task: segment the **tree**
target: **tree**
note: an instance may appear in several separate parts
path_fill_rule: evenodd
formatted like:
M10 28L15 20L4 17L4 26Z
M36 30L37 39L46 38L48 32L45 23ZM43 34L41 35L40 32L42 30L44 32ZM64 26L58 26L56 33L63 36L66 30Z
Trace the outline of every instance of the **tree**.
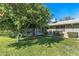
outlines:
M20 38L20 36L22 29L28 28L32 28L33 29L32 33L33 31L33 37L35 34L35 29L38 28L46 28L49 20L50 20L51 16L51 15L48 9L42 4L0 4L0 8L2 8L1 11L3 15L0 16L0 22L1 26L5 26L1 28L3 28L8 29L14 31L18 32L17 33L17 37L16 35L17 39L17 43Z
M39 28L44 28L42 29L47 28L49 20L51 19L51 14L48 9L49 8L47 8L42 4L30 4L28 8L30 7L32 8L28 10L29 15L27 16L30 17L29 20L29 22L27 22L28 28L32 28L33 37L34 35L35 37L35 29L37 28L41 29Z
M63 18L65 19L63 20L70 20L75 19L69 16L67 16Z
M66 20L71 20L75 19L70 16L67 16L62 19L59 19L63 21Z
M0 23L1 27L0 25L1 29L8 29L14 31L18 32L17 33L17 43L20 38L20 34L22 34L20 32L22 28L21 28L25 23L27 19L26 15L28 14L25 14L27 10L26 9L25 5L23 4L0 4L0 9L1 9L0 13L1 11L0 16L1 14L0 19ZM5 15L2 15L3 14Z

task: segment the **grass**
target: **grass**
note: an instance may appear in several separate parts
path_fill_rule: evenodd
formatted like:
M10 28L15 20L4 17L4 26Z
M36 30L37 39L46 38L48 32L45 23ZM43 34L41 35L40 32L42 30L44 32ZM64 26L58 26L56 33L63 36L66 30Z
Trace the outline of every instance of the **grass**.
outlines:
M79 55L79 40L75 39L67 39L52 37L37 37L33 39L32 37L30 38L26 38L22 40L20 40L18 44L14 42L16 42L16 40L15 39L7 37L6 35L6 37L0 36L0 56L75 56Z

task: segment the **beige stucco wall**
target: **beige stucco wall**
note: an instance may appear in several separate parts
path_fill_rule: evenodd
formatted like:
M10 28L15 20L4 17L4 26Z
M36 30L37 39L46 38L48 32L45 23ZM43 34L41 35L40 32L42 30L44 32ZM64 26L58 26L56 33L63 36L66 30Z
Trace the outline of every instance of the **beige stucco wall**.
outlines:
M78 32L78 37L79 35L79 28L67 28L63 29L49 29L46 31L50 32L51 30L52 34L49 35L53 35L53 30L54 31L62 31L64 33L64 37L67 38L68 38L67 32Z
M78 38L79 36L79 28L66 28L64 33L64 37L67 38L68 38L67 32L78 32Z

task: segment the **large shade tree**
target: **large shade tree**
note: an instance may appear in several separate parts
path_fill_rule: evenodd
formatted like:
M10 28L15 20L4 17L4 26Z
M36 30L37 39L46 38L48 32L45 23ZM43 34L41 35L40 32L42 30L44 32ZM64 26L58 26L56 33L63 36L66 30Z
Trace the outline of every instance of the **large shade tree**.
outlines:
M34 31L32 31L34 37L35 33L35 29L38 28L46 28L48 25L48 21L49 21L51 17L51 13L49 12L48 8L47 8L42 4L35 4L31 3L33 4L0 4L0 22L1 28L6 29L13 30L11 31L16 31L17 33L17 37L16 35L17 39L17 43L20 38L21 30L26 28L30 28Z
M49 19L50 21L51 15L48 9L49 8L47 8L42 4L31 4L29 5L28 3L28 7L26 8L28 8L27 13L28 13L27 18L28 20L26 26L28 26L28 28L32 28L32 32L34 37L35 35L35 29L37 28L41 29L39 28L45 28L49 25L48 24Z

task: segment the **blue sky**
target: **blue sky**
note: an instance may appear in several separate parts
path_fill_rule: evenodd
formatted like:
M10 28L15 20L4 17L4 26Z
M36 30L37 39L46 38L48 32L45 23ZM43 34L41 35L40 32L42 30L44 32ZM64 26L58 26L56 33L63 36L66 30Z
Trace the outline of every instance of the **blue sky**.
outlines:
M60 19L66 16L70 16L75 18L79 18L79 3L46 3L45 5L48 7L52 14L53 14L54 14L55 18ZM53 16L54 15L52 15L52 16Z

